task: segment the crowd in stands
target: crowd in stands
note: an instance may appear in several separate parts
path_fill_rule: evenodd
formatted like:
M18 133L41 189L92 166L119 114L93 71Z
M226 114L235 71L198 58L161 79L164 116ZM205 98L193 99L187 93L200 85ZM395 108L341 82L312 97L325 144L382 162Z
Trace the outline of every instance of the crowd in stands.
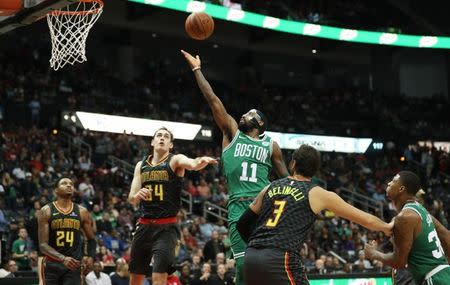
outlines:
M211 125L211 115L207 104L198 104L202 99L191 73L188 68L180 68L175 71L167 59L161 58L148 59L141 73L132 81L126 82L94 61L68 69L63 73L52 73L47 70L47 59L41 55L46 53L39 45L31 47L28 43L24 43L18 51L0 50L0 120L5 119L10 122L22 124L32 122L47 126L57 126L60 119L58 110L97 112ZM387 96L368 92L352 86L335 89L307 90L283 86L260 85L260 80L254 78L250 80L243 80L236 86L231 87L224 82L211 82L217 94L221 97L229 112L236 118L252 107L261 109L270 120L269 130L275 131L376 138L408 142L414 139L425 138L437 140L450 137L450 118L446 112L450 107L449 99L438 95L431 97L411 99L403 95ZM299 111L302 115L302 121L295 118ZM235 104L234 98L239 98L241 104ZM21 65L14 64L20 60Z
M93 132L73 128L64 131L70 135L66 136L43 126L55 127L59 125L59 110L81 110L150 117L154 119L195 122L211 124L211 114L206 104L194 104L192 98L199 95L188 69L175 75L167 72L167 65L161 60L150 61L148 68L133 82L124 82L93 63L63 73L50 73L39 47L22 42L20 49L13 51L0 50L0 176L0 233L3 244L1 276L14 275L23 270L37 270L37 226L36 211L53 199L53 184L59 176L67 176L73 179L77 189L75 200L90 210L96 223L97 237L96 262L86 278L100 278L116 280L114 284L126 284L130 241L137 213L126 201L132 177L125 167L113 164L107 157L113 155L133 165L149 152L149 138ZM400 96L387 100L380 96L367 96L357 90L329 90L302 92L279 86L262 88L255 91L257 95L240 96L240 104L232 104L232 92L243 95L245 87L235 91L220 82L213 83L232 115L239 116L254 102L263 109L270 121L270 129L276 131L369 136L373 135L390 139L405 137L433 137L438 133L444 137L450 132L449 101L441 98L410 100ZM448 227L449 197L449 168L449 155L445 151L388 142L380 153L362 154L322 153L322 171L316 178L330 190L339 193L345 190L368 196L383 205L383 210L373 212L388 221L395 214L393 205L387 201L384 192L387 181L401 169L409 167L420 173L424 182L425 202L432 214ZM180 280L182 284L217 284L222 280L232 280L234 275L234 262L231 258L230 245L226 223L221 219L209 216L203 217L203 202L208 201L223 207L227 204L228 190L220 166L211 166L202 171L186 174L184 190L193 197L194 208L192 214L183 209L178 215L182 241L177 260L180 270L170 278ZM368 262L361 251L365 242L374 239L388 247L390 243L383 234L369 232L326 211L317 221L301 252L307 270L313 274L387 271L384 264ZM175 152L180 152L192 157L203 155L219 157L222 150L217 142L181 142L175 142ZM292 109L301 110L304 120L295 120ZM81 140L91 146L91 150L81 147ZM114 271L110 278L100 273ZM417 119L415 110L420 110L421 120ZM287 151L284 159L289 163L290 155ZM399 161L400 155L405 155L406 162ZM330 252L344 258L345 263ZM72 142L69 150L67 138Z
M93 267L94 272L103 266L108 273L115 266L120 274L115 277L126 278L124 267L129 260L129 246L137 212L126 202L131 176L123 168L112 165L108 160L108 155L113 154L134 164L148 152L149 139L130 135L117 135L77 130L71 138L74 143L82 140L92 145L92 155L72 145L70 153L61 135L51 135L49 130L34 127L2 131L1 150L2 181L0 187L0 227L5 243L3 255L5 268L13 268L14 261L20 270L37 270L37 230L36 211L52 198L53 181L59 176L69 176L74 180L77 190L75 200L90 210L96 223L98 244L96 259L99 263ZM382 233L368 232L359 226L336 217L330 212L325 212L317 221L301 252L308 272L321 274L325 273L378 272L388 270L383 264L368 262L361 251L365 242L375 239L381 244L390 245ZM234 274L227 228L223 220L208 216L204 219L201 207L194 207L193 214L182 210L178 216L183 239L177 260L180 269L178 278L185 284L201 284L195 281L221 276L231 280ZM322 153L322 169L318 177L330 190L338 193L345 188L371 197L384 205L384 213L373 212L389 220L395 213L392 205L386 200L384 192L387 183L403 166L396 150L386 150L382 153L370 155ZM213 166L200 172L187 173L184 190L190 193L199 206L206 200L222 206L226 206L228 191L219 167ZM448 200L448 182L439 184L434 182L427 184L427 205L432 213L447 227ZM176 151L193 156L204 155L219 156L221 150L212 144L206 145L179 141L175 143ZM438 173L431 169L428 181L433 181ZM334 252L348 262L344 263L329 252ZM421 157L425 151L419 150L412 157ZM289 153L285 158L289 162Z

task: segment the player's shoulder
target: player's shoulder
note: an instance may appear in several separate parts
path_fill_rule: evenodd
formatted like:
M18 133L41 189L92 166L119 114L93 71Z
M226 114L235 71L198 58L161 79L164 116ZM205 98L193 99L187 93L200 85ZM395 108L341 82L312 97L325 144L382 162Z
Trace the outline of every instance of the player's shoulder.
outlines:
M80 208L79 209L80 216L82 220L87 220L85 219L89 220L90 218L90 212L83 206L78 204L76 205Z
M79 204L75 204L79 207L80 212L88 212L87 208Z
M46 211L50 211L51 210L50 203L47 204L42 207L41 207L40 211L45 212Z
M37 213L38 216L43 217L47 217L51 215L51 209L50 204L47 204L42 207L41 208Z
M334 193L336 192L328 191L328 190L324 188L319 185L314 184L312 185L311 186L310 191L314 191L312 190L317 191L325 192L329 193L328 192Z
M327 191L329 190L325 189L318 185L312 185L308 192L309 198L311 200L321 200L323 201L331 199L333 201L339 197L336 193L332 191Z
M169 160L171 165L174 165L174 163L178 163L181 160L183 160L188 158L190 158L185 155L180 153L176 154L174 154L170 153L169 156Z
M78 206L80 214L85 214L89 215L90 214L89 210L85 207L79 204L75 204Z
M395 218L395 223L403 223L415 221L420 220L421 218L420 214L415 210L411 208L403 208Z
M141 160L142 161L138 161L135 166L134 173L135 176L140 174L142 166L143 166L143 161Z
M185 155L180 153L176 154L170 153L169 155L173 161L174 158L175 159L184 158L188 156Z

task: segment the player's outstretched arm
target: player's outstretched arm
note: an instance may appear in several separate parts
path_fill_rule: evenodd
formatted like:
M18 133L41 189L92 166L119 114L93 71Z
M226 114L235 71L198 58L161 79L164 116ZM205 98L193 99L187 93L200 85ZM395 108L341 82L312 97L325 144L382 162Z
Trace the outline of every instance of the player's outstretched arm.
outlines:
M51 212L49 206L45 206L40 210L38 212L38 232L39 246L41 253L52 258L61 262L67 267L71 270L76 270L80 266L80 262L73 258L65 256L57 251L52 247L48 244L49 240L49 228L48 221L50 217Z
M325 209L334 212L336 215L362 225L364 227L374 231L383 231L385 234L390 235L392 230L392 225L386 223L377 217L358 209L355 207L347 203L335 193L317 186L312 188L309 194L309 199L311 208L316 214Z
M443 249L448 261L450 262L450 231L443 226L436 218L432 217L437 233Z
M182 50L181 51L189 65L193 71L198 85L204 97L207 101L210 107L215 121L218 126L221 130L227 137L229 141L231 141L238 128L236 121L229 115L220 99L217 97L208 81L206 80L201 71L201 61L199 56L194 57L186 51Z
M144 188L141 189L141 169L142 162L140 160L136 165L135 167L134 174L129 195L128 196L128 202L133 205L136 206L141 200L145 199L148 194L148 189Z
M218 163L217 159L210 157L205 156L203 157L198 157L194 159L189 158L186 156L182 154L178 154L173 157L171 161L171 165L172 169L183 169L197 171L202 169L206 167L207 165L212 164L216 164Z
M289 173L286 167L283 157L282 152L279 146L276 142L273 142L272 163L277 174L279 178L283 178L289 176Z
M376 241L372 241L368 244L365 245L365 256L369 259L373 259L378 260L394 268L402 268L406 266L408 257L413 243L414 235L414 231L416 227L421 221L418 215L408 210L407 211L403 211L394 219L393 242L393 252L388 253L384 253L377 250L377 245Z

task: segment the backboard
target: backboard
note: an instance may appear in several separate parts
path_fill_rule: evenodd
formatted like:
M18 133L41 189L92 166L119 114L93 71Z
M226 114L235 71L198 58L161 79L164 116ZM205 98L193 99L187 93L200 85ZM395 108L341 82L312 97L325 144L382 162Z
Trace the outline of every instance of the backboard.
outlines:
M31 24L36 21L43 18L50 12L54 10L58 10L71 4L77 2L77 0L23 0L10 1L10 5L6 4L7 1L0 3L0 35L19 27Z

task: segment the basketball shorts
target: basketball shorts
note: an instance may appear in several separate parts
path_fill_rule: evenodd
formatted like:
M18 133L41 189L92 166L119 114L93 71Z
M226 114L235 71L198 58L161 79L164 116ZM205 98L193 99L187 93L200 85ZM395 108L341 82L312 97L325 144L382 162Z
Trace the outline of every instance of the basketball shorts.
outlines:
M422 284L425 285L446 285L450 284L450 266L448 266L438 272L427 279L424 280Z
M59 262L50 261L44 256L42 263L42 268L41 266L42 274L39 275L44 279L42 284L49 285L78 285L82 284L81 281L81 273L79 269L72 271L66 267L63 263Z
M233 254L233 258L235 259L236 263L236 285L243 285L244 283L243 272L244 258L247 245L240 235L236 228L237 222L241 216L247 209L252 201L251 199L243 201L236 201L229 203L228 207L229 229L229 233L231 245L231 249Z
M148 276L151 276L151 273L168 273L174 264L176 256L175 252L180 236L180 232L176 224L155 225L139 224L135 230L131 246L131 255L129 268L131 273L140 274Z
M228 207L229 215L228 213L229 225L229 233L231 244L231 248L233 253L234 259L238 260L239 258L243 258L244 256L247 245L242 239L236 228L237 222L242 215L248 208L252 201L251 199L246 201L236 201L229 204Z
M245 255L244 264L244 279L246 285L289 285L293 284L300 285L309 285L309 282L306 276L305 269L302 265L300 254L284 251L280 249L270 248L258 248L248 247Z
M409 271L405 268L400 268L402 269L397 269L392 271L392 281L393 285L416 285L414 281L413 277Z

